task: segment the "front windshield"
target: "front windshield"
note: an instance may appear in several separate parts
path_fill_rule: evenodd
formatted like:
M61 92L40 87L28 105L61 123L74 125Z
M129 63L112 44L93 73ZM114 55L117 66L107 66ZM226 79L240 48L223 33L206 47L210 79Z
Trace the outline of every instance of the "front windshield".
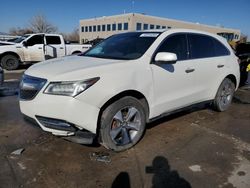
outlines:
M132 32L130 33L118 34L110 37L91 49L83 55L86 56L101 58L114 59L120 59L131 60L136 59L142 56L160 34L159 32Z
M30 36L31 35L26 35L22 36L18 38L13 41L15 43L19 43L26 39L26 38Z

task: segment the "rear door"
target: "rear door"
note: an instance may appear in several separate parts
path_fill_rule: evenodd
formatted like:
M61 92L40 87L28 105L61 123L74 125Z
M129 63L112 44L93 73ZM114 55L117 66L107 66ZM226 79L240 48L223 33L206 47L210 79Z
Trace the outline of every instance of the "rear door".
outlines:
M46 35L45 38L46 39L45 52L46 59L48 59L60 57L65 56L65 46L63 41L62 41L60 36L52 35Z
M193 91L194 77L195 69L192 61L188 60L189 55L188 50L187 39L186 34L175 34L166 38L164 42L160 45L155 54L159 52L167 52L176 53L178 61L174 64L151 63L151 67L153 76L154 84L154 99L155 103L154 107L155 115L159 115L164 112L187 106L195 101L194 89Z
M224 45L220 43L217 39L207 35L197 34L188 34L188 41L190 49L190 59L192 59L195 68L196 76L193 88L196 92L197 102L205 100L211 99L215 93L213 93L215 87L218 87L218 81L222 80L224 76L225 77L227 58L230 53Z

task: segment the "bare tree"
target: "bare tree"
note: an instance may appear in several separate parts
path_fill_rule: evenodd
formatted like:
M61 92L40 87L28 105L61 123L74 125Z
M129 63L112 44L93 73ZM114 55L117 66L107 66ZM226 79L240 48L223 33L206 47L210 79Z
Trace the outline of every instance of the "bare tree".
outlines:
M79 30L80 29L76 28L70 33L66 34L67 33L62 33L62 35L63 35L65 40L71 42L79 42Z
M53 33L57 32L57 27L47 21L46 17L43 15L37 15L33 17L30 21L30 29L35 33Z
M29 28L24 28L16 27L18 28L14 27L9 30L9 34L14 35L21 36L25 34L29 34L34 32Z

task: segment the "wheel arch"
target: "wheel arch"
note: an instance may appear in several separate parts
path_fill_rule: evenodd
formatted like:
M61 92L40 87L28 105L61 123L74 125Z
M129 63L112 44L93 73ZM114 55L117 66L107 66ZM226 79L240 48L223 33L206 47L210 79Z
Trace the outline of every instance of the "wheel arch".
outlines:
M106 102L104 103L100 109L100 111L98 117L97 128L96 132L99 136L100 125L101 117L104 110L110 105L116 101L124 97L131 96L129 97L133 97L139 100L143 106L146 114L146 122L150 121L149 120L149 106L148 102L146 98L141 92L134 90L126 90L116 95L111 98Z
M224 78L227 78L231 80L234 84L237 89L237 87L238 83L235 75L231 74L228 75Z
M75 54L82 53L80 50L76 50L72 52L71 55Z
M1 60L4 56L9 55L13 55L18 58L19 61L21 61L21 59L19 55L15 52L10 51L6 51L8 52L5 52L1 54L0 55L0 63L1 61Z

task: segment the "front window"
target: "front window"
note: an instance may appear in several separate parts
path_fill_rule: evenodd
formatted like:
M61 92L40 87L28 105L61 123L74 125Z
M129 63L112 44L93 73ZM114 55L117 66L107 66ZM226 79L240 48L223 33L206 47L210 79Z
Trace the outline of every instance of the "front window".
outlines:
M102 42L84 54L82 55L85 56L100 58L115 59L120 59L131 60L136 59L142 56L156 39L161 33L159 32L130 32L132 33L127 33L114 35L107 39Z

